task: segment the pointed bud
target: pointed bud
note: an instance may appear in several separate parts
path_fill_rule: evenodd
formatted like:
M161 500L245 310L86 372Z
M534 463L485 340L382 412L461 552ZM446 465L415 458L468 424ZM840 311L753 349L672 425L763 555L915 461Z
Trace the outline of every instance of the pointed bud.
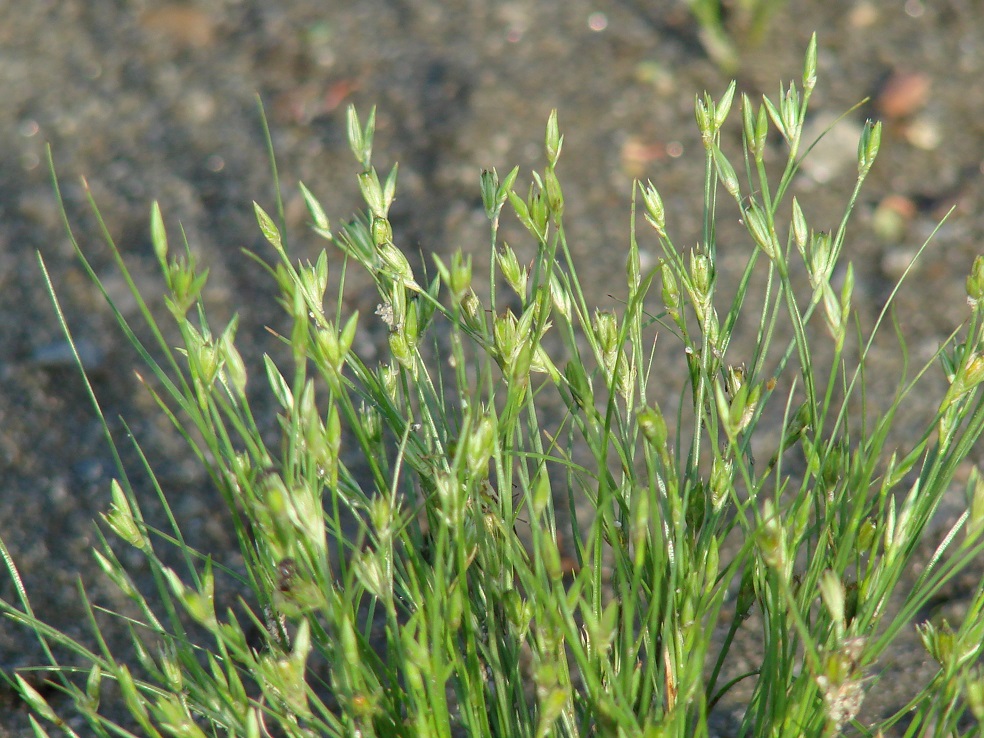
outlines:
M496 255L496 260L506 282L521 299L525 303L527 295L528 272L526 268L520 266L516 254L508 244L504 242L502 248Z
M720 129L723 125L730 111L736 89L736 83L733 79L729 86L715 106L714 117L714 121L716 129Z
M742 95L742 121L744 142L749 152L757 160L755 115L753 106L750 99L744 92Z
M255 216L259 227L267 241L279 252L283 253L284 249L281 236L272 218L254 201L253 203Z
M792 228L794 240L800 253L805 257L807 240L809 235L806 220L797 198L794 195L792 203Z
M779 251L778 242L774 232L770 227L761 208L754 201L752 204L744 210L744 217L746 228L757 244L771 261L776 261Z
M332 240L333 237L331 233L329 220L322 206L306 186L302 182L298 182L299 186L307 208L312 220L312 226L314 231L327 240Z
M554 169L551 167L545 171L544 181L546 197L550 212L555 220L563 216L564 202L561 186Z
M387 206L382 186L381 187L375 167L361 173L358 176L358 182L363 199L367 205L374 219L385 219L387 215ZM374 238L374 242L378 245L383 242Z
M769 118L766 106L762 105L759 109L756 119L754 153L755 151L756 162L764 161L765 149L768 133L768 124Z
M764 503L761 524L756 532L756 539L763 558L767 565L783 576L787 575L787 566L790 562L786 546L786 535L778 512L770 499L766 499Z
M860 179L865 177L876 159L880 147L882 123L868 120L865 124L859 143L858 152L858 170Z
M135 548L144 549L148 543L133 514L128 500L118 481L114 479L111 484L111 493L113 501L109 513L102 515L104 521L108 524L115 534Z
M371 157L375 125L375 107L372 108L365 127L361 126L355 107L351 104L347 110L347 129L349 145L355 157L365 170L369 169Z
M557 110L553 109L549 115L546 132L545 143L548 164L552 169L556 164L558 159L563 145L563 137L559 132L559 127L557 114Z
M713 104L706 92L704 101L698 96L696 97L695 110L696 122L701 133L704 146L707 150L712 146L714 139L714 135L716 131L714 123Z
M614 312L608 311L596 310L594 318L594 323L595 333L603 354L610 354L615 352L618 347L618 327L617 318Z
M477 480L485 479L489 473L488 465L495 448L496 434L496 425L494 415L485 415L479 421L473 430L468 440L467 451L467 467L472 479Z
M791 82L789 88L781 99L781 113L784 129L789 135L792 140L798 138L800 129L800 112L799 95L794 84Z
M690 264L691 278L694 286L695 294L695 302L703 304L707 302L710 296L711 282L711 263L708 256L695 250L692 250Z
M581 364L572 360L565 365L564 375L573 398L574 402L582 409L594 407L593 402L591 386Z
M151 218L151 237L154 250L160 265L163 269L167 263L168 248L166 232L164 225L160 207L157 201L154 201L152 205Z
M646 219L654 228L661 237L666 237L665 226L665 213L663 203L659 194L654 185L649 181L643 191L643 198L646 209Z
M662 299L667 312L675 321L679 321L682 304L678 283L672 269L668 263L663 262L660 269L660 273L662 285Z
M817 35L815 31L811 37L805 57L804 69L802 81L804 90L807 94L814 89L816 83L817 77L816 71L817 67Z
M637 421L639 428L647 442L654 448L659 451L665 450L668 437L668 431L666 422L658 405L654 402L651 407L647 407L640 411L637 417Z
M714 145L712 151L715 167L718 177L725 189L734 199L740 203L741 199L740 187L737 175L734 168L721 150L719 146Z
M786 128L783 120L782 115L773 102L767 97L763 95L763 108L767 113L773 124L788 143L791 142L791 133ZM784 93L780 85L780 96Z
M971 271L966 280L966 290L970 307L975 310L984 298L984 255L978 255L974 260Z
M934 625L928 621L916 626L920 639L930 656L943 668L948 668L954 655L954 648L956 641L956 635L945 618L939 626Z
M20 674L13 674L17 684L17 690L20 694L21 699L28 704L33 711L48 721L60 726L67 727L62 719L58 717L42 694L30 684Z
M572 304L570 291L561 281L559 269L551 272L549 286L552 303L555 310L570 323L572 316ZM524 267L523 272L525 276L526 271Z
M710 481L711 505L717 513L722 508L729 498L733 488L733 462L720 457L713 460Z

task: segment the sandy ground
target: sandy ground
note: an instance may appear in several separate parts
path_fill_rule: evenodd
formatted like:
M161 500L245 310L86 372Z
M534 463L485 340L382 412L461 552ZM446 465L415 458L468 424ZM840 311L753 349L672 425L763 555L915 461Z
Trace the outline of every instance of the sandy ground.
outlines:
M562 166L568 228L594 303L613 306L624 280L623 261L632 178L650 178L660 187L677 244L697 240L703 154L692 116L695 92L722 93L729 77L707 59L681 2L629 0L514 2L412 0L316 1L203 0L185 3L101 0L37 0L0 9L0 229L0 527L42 615L75 635L85 632L75 581L81 573L91 596L111 605L118 600L92 564L93 521L108 505L112 460L69 357L42 280L36 253L45 260L114 433L123 441L122 415L145 447L193 544L218 552L235 544L212 491L134 377L137 359L116 330L111 315L80 269L64 233L46 166L46 144L50 144L75 232L117 298L125 296L84 200L83 175L147 296L160 293L147 227L150 200L159 199L174 238L181 223L195 252L212 271L207 298L215 322L241 314L243 349L252 360L276 347L261 326L283 324L268 278L239 249L264 249L252 219L251 199L272 209L271 181L256 104L258 93L270 117L296 255L311 256L323 245L304 229L305 213L295 183L303 179L336 221L357 208L356 168L345 141L344 107L378 105L377 166L400 161L400 194L393 215L398 241L410 252L446 254L460 246L484 260L486 238L477 177L482 168L543 167L543 126L551 108L558 108L565 141ZM914 360L925 359L966 313L962 284L984 232L984 96L977 93L984 66L984 6L974 0L789 1L778 13L763 43L743 50L737 77L742 92L775 96L780 80L798 79L809 33L818 31L821 45L813 124L819 131L863 97L874 99L839 123L797 185L811 226L835 228L852 181L856 137L865 116L879 116L886 126L881 156L864 193L847 247L858 274L859 313L869 324L912 255L950 206L957 210L939 233L898 304ZM901 702L904 685L931 672L915 639L900 645L865 704L872 716ZM0 668L11 669L41 660L30 635L4 623L0 628ZM26 735L26 714L0 684L0 736ZM721 279L744 260L745 243L722 250ZM889 340L873 357L889 378L898 354ZM371 316L375 303L355 290L349 306ZM966 592L956 586L944 603L958 611ZM741 129L734 123L724 146L738 152ZM894 389L894 380L874 385L875 403ZM0 577L0 597L10 600L15 590ZM375 336L368 334L359 347L371 355ZM136 317L136 305L123 298L125 316ZM655 238L642 245L655 260ZM153 513L153 495L138 477Z

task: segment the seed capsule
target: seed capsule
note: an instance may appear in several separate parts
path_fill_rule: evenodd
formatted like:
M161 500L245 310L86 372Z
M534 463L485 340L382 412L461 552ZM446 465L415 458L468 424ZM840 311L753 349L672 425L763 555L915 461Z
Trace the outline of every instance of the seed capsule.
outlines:
M292 558L288 557L281 560L277 566L278 577L277 584L277 589L283 593L288 593L292 588L295 582L297 574L297 562Z

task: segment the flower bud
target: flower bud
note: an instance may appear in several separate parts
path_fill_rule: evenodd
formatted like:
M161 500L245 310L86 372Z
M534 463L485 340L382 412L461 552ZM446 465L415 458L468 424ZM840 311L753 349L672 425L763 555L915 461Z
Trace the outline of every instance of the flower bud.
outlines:
M468 440L467 451L467 462L468 470L473 480L483 479L489 475L488 465L494 451L496 436L496 426L494 416L486 415L480 419L474 428Z
M381 270L391 279L402 286L417 292L422 291L415 281L412 269L405 255L389 241L380 245L377 252L381 263Z
M707 491L703 482L699 482L690 489L687 499L687 506L684 514L684 518L689 534L696 540L703 525L705 517L707 497Z
M743 211L746 228L757 244L765 253L768 258L774 261L777 257L779 250L777 238L768 223L763 212L757 204L753 203Z
M794 240L801 255L805 255L808 235L808 229L804 214L799 204L798 200L794 195L792 203L792 228Z
M390 352L399 364L412 372L415 371L413 352L405 336L402 332L395 332L388 335Z
M391 364L382 363L377 370L377 377L380 385L387 397L392 402L396 402L398 388L399 386L397 368Z
M266 239L276 250L282 254L284 253L284 248L281 235L272 218L254 201L253 203L255 216L260 229Z
M580 409L594 408L592 390L589 381L580 363L572 360L565 365L564 375L572 395L574 401Z
M710 492L712 506L716 513L722 508L729 498L733 485L733 460L718 457L713 461L710 479Z
M816 73L817 63L817 37L815 31L811 37L805 57L803 77L802 80L804 91L808 93L814 89L817 77Z
M768 136L768 128L769 116L765 105L759 107L755 125L755 147L756 161L760 162L764 159L765 153L765 147Z
M695 108L695 115L697 124L700 131L705 148L709 149L713 143L714 135L716 131L714 121L713 110L713 103L705 92L705 99L703 100L698 96L696 97Z
M601 349L605 355L611 355L618 350L618 330L617 317L613 312L609 311L596 310L594 318L594 323L595 333Z
M94 710L98 707L103 672L98 665L93 665L89 673L86 684L86 695L90 707ZM170 683L173 678L181 679L182 673L175 663L176 675L165 666L163 670ZM180 682L175 688L179 690L181 687Z
M42 694L19 674L15 674L16 688L21 699L36 713L48 721L67 728L65 722L56 714ZM34 725L35 729L40 729L39 725L35 721ZM46 733L35 732L36 735L46 735ZM133 714L141 714L139 710Z
M119 482L114 479L111 484L111 492L113 500L109 513L102 515L103 520L107 523L116 535L134 547L143 550L149 543L136 521L129 503Z
M484 169L481 174L480 179L480 189L485 210L488 218L492 221L497 216L502 203L498 202L499 186L499 180L497 172L494 168L492 170Z
M971 271L966 280L966 290L968 298L968 303L972 309L977 307L984 298L984 255L978 255L975 259Z
M715 128L719 130L723 125L730 111L736 89L736 83L733 79L724 94L714 107L714 118Z
M550 293L554 309L569 322L572 316L572 304L570 290L561 282L560 273L556 270L551 272L549 285Z
M679 322L682 302L678 284L672 269L668 263L664 262L660 268L660 273L662 285L662 299L667 312L673 320Z
M564 201L561 186L554 169L550 166L545 173L544 180L546 197L550 212L555 219L559 218L563 215L564 205Z
M511 310L507 311L494 319L493 330L493 335L496 351L503 372L512 365L521 343L517 334L516 319Z
M388 219L384 217L376 217L372 219L371 230L371 234L373 242L379 249L385 244L393 244L393 232L392 227Z
M661 237L666 237L665 226L665 212L662 200L658 192L652 182L648 181L646 186L643 190L643 199L646 209L646 219L653 227Z
M515 253L507 243L503 243L503 247L495 256L500 269L507 283L524 302L527 294L528 271L525 267L521 267Z
M761 524L756 532L756 539L763 559L768 566L777 571L782 577L787 575L787 567L790 562L787 550L786 536L780 517L771 500L767 499L764 504Z
M319 235L328 240L333 240L333 236L330 230L330 222L322 206L302 181L298 184L305 202L308 212L311 217L313 230Z
M754 158L756 154L755 143L755 115L753 105L747 94L743 93L741 110L742 116L743 136L745 145Z
M800 125L800 108L799 95L794 84L790 83L789 88L782 97L780 104L780 111L784 129L787 132L789 141L798 138Z
M868 120L865 124L859 143L858 150L858 171L860 179L865 177L873 164L878 153L880 146L882 125L881 122L873 122Z
M956 635L945 618L938 627L928 621L916 626L921 641L929 654L941 667L946 668L950 665L954 654L954 647L956 643Z
M350 147L357 160L364 168L368 169L371 156L375 125L375 107L372 108L365 127L361 126L357 112L353 104L347 108L347 136Z
M379 181L375 167L362 172L358 175L358 181L363 198L367 205L374 219L386 218L387 214L387 210L384 193ZM377 245L381 242L376 241Z
M545 147L548 163L551 168L555 166L561 152L564 138L559 132L558 118L556 109L553 109L549 116L546 130Z
M740 187L738 178L734 168L725 156L719 146L713 145L712 151L715 167L718 177L725 189L736 201L740 202L741 198Z
M656 449L661 451L666 448L668 433L667 425L658 404L654 403L652 407L646 407L640 411L637 417L637 423L646 441Z
M711 281L711 265L709 257L702 253L695 251L691 251L691 261L690 266L691 276L696 294L695 297L695 302L706 303L710 295Z

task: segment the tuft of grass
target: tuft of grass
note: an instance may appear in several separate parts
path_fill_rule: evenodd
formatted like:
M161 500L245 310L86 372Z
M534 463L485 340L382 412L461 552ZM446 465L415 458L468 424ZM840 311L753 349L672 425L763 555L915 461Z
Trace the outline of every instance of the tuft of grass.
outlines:
M291 324L282 361L265 355L262 371L249 376L236 346L237 319L212 326L200 297L207 278L185 243L175 248L155 203L149 227L181 349L173 349L107 233L107 239L153 339L146 345L118 310L117 320L155 378L147 388L207 472L226 506L244 563L238 570L188 546L151 469L119 469L102 529L139 551L157 588L152 597L137 586L105 537L94 554L105 575L132 601L132 652L123 660L110 651L88 601L94 650L38 620L11 555L0 546L19 601L0 603L6 618L31 630L48 653L50 682L95 735L199 736L708 736L711 716L737 694L739 735L832 736L851 725L861 734L952 735L959 721L984 718L981 668L984 588L978 588L962 624L922 624L919 634L940 670L896 715L862 717L862 701L892 644L934 594L984 550L984 481L975 470L967 484L968 506L911 586L913 558L943 497L984 429L984 258L978 257L967 280L968 319L911 379L903 369L891 407L875 413L864 400L868 352L889 308L866 333L852 310L853 270L844 262L848 218L879 149L881 125L868 122L857 149L857 178L836 231L813 231L793 190L794 177L812 142L802 140L803 122L815 83L816 39L809 44L802 81L781 89L778 100L739 99L744 148L737 168L720 147L736 97L734 82L719 99L698 97L697 118L705 148L704 228L698 247L681 251L657 187L636 183L626 264L627 299L619 311L593 309L585 299L563 225L564 196L557 170L563 142L555 112L545 129L546 168L520 188L518 172L483 171L479 186L489 223L488 284L473 290L472 254L434 260L434 275L416 272L395 241L387 214L396 192L397 168L381 174L372 163L374 117L348 112L348 134L367 211L334 229L316 196L300 184L314 232L330 244L312 264L290 257L279 196L272 214L253 204L270 256L251 255L275 282ZM389 351L381 361L367 363L352 346L369 319L345 309L345 274L364 268L375 283ZM949 383L933 418L898 449L888 441L912 394L936 371ZM745 231L746 266L735 285L719 282L717 223L737 213ZM78 733L20 673L4 675L31 709L34 732ZM171 531L148 527L130 473L147 473L171 519ZM529 264L499 238L500 219L508 212L525 227L534 256ZM250 393L268 393L278 405L276 442L264 441L265 422L251 411ZM125 730L99 712L100 697L111 682L132 722ZM745 324L757 338L743 365L732 363L731 337ZM657 241L663 256L652 272L641 267L639 238ZM759 643L752 665L732 651L737 637ZM244 586L252 597L222 611L215 603ZM773 162L769 134L781 136L785 161ZM158 553L175 547L184 565L171 569ZM665 413L654 398L678 390L677 404ZM341 286L333 305L325 301L334 271ZM679 374L667 373L670 356L686 359ZM64 652L87 667L61 665Z
M730 2L723 0L686 0L687 7L698 25L698 37L710 59L725 73L734 74L740 66L739 44L755 46L760 43L767 31L773 17L789 0L734 0Z

